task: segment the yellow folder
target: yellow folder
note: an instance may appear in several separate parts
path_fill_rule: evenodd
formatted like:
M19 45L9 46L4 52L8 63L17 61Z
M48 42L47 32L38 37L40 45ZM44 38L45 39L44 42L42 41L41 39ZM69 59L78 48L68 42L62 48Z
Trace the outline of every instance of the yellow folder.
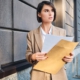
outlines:
M64 41L63 39L59 41L47 54L48 58L46 60L40 61L35 65L34 65L33 69L35 69L45 72L53 74L55 74L63 67L65 63L62 59L64 56L69 56L70 54L78 44L78 42L72 42L65 40Z

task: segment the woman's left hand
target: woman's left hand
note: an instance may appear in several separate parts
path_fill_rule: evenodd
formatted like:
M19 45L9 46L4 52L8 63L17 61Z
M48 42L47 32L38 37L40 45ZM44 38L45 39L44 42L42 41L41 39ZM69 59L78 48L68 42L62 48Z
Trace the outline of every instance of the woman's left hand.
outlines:
M73 54L71 53L70 52L70 56L65 56L62 60L67 63L68 62L72 62L73 58Z

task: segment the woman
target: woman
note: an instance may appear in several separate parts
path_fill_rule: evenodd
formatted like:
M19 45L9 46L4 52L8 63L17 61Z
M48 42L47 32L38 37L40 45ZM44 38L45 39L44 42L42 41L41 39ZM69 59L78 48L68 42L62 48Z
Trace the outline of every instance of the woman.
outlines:
M29 63L30 62L33 66L39 61L44 60L48 58L45 54L47 53L41 53L42 46L44 42L45 38L45 35L48 34L53 35L66 36L65 31L65 30L54 26L51 24L53 20L54 21L56 17L56 11L53 5L53 4L48 1L43 1L40 3L39 4L37 8L37 18L38 22L42 22L42 23L38 28L34 30L29 32L27 35L27 48L26 57ZM36 70L32 69L31 72L31 80L67 80L67 79L64 67L55 75L51 74L44 72L43 72ZM65 61L67 64L67 62L71 62L73 58L73 54L71 53L70 52L70 56L64 56L63 61Z

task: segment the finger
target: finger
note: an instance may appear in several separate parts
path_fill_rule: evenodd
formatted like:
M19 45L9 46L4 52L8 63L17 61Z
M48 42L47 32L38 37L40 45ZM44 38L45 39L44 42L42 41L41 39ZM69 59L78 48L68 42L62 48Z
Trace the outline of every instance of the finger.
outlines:
M47 57L47 55L43 56L40 56L36 55L36 58L42 58Z
M43 55L40 54L35 56L38 57L43 57L48 55L46 54L41 54Z
M46 54L37 54L37 56L44 56Z
M64 62L68 62L66 63L71 62L72 62L72 60L67 60Z
M42 60L44 60L48 58L47 56L45 57L43 57Z
M41 53L45 56L48 54L46 53Z
M70 53L70 56L73 56L73 53Z
M63 60L69 60L73 58L68 58L64 57Z
M46 56L38 56L37 54L36 58L42 58Z
M44 56L36 56L36 58L44 58Z
M39 61L47 59L49 57L43 57L39 58L38 56L37 60Z
M70 58L71 59L65 58L63 59L66 60L73 60Z
M36 55L36 57L44 57L44 55Z
M72 60L67 60L64 62L72 62Z
M37 61L41 61L43 59L36 59Z
M47 54L48 53L45 53L45 57Z
M72 56L66 56L63 58L71 59L74 57Z
M40 57L42 58L38 57L38 59L42 59L43 60L49 57L46 57L48 56L44 57Z
M41 61L43 59L41 58L36 58L37 61Z
M63 61L68 62L72 62L73 59L69 59L63 58Z

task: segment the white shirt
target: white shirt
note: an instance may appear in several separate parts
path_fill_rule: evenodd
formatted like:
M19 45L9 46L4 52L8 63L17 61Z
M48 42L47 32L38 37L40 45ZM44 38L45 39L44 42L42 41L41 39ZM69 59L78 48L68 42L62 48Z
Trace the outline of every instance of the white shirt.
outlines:
M39 29L41 30L41 34L43 43L44 43L45 37L47 33L42 29L42 27ZM52 33L52 25L49 31L50 36Z

